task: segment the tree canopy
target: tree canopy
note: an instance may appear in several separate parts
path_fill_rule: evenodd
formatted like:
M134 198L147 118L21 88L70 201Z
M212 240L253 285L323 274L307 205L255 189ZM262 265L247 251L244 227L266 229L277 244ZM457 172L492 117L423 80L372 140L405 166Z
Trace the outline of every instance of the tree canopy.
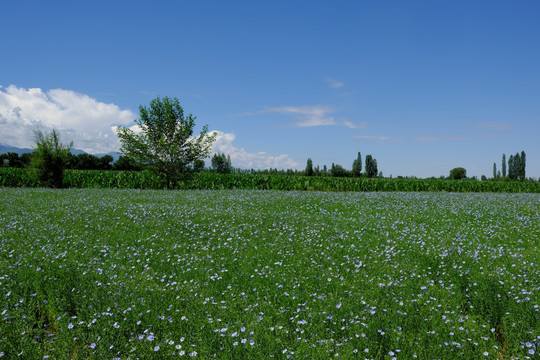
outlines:
M204 125L198 136L193 136L196 117L191 114L185 116L178 99L166 97L162 98L158 97L152 100L149 107L139 106L140 118L135 120L140 131L136 132L128 127L118 127L117 131L121 144L120 150L124 155L134 159L140 164L149 166L166 177L167 187L174 187L176 183L189 173L190 167L196 160L205 158L210 155L212 143L216 140L216 133L208 134L208 125Z

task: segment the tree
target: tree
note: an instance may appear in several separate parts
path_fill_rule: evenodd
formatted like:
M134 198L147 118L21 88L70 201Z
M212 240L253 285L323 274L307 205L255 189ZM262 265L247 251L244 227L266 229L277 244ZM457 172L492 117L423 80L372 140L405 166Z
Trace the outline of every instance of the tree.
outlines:
M495 161L493 164L493 179L496 179L497 177L497 169Z
M526 169L525 171L526 163L526 155L524 151L521 152L520 167L520 176L521 180L525 180L526 178Z
M345 177L348 175L347 172L341 165L332 163L332 165L330 171L330 175L334 177Z
M58 133L56 130L52 130L50 134L45 135L42 131L38 130L34 132L34 135L37 149L33 152L32 165L37 171L37 177L41 184L45 186L59 188L63 187L63 174L69 158L69 152L73 145L72 141L69 145L62 144Z
M200 159L196 159L193 164L193 168L195 172L200 172L204 169L205 165L205 164L204 160Z
M22 168L23 166L20 159L18 154L14 152L8 152L6 155L6 157L8 161L8 166L11 167Z
M362 172L362 161L361 154L359 151L358 153L357 160L356 158L353 162L352 169L352 175L355 177L360 177Z
M462 167L458 167L451 170L449 178L452 179L458 180L465 179L466 177L466 169Z
M506 157L504 153L502 156L502 177L505 178L506 176Z
M305 171L305 176L314 176L313 163L311 158L308 158Z
M136 160L139 164L146 165L165 176L167 187L172 188L179 181L187 175L189 170L189 165L198 159L204 159L210 155L212 143L216 140L216 133L208 134L208 125L203 126L199 136L193 137L196 117L191 114L185 116L178 99L165 97L162 100L159 96L152 100L149 107L139 106L140 118L135 120L141 132L136 133L128 127L118 127L117 131L121 144L120 150L123 154Z
M378 172L376 159L373 158L372 155L367 155L365 161L365 173L368 178L373 178L377 176Z
M508 176L510 179L514 179L516 178L515 173L514 158L511 154L508 160Z
M230 155L220 154L222 153L218 153L214 154L211 160L211 164L213 169L217 171L219 173L230 173L232 169Z
M112 165L112 170L127 171L138 171L142 169L140 165L133 159L125 156L120 156L116 162Z

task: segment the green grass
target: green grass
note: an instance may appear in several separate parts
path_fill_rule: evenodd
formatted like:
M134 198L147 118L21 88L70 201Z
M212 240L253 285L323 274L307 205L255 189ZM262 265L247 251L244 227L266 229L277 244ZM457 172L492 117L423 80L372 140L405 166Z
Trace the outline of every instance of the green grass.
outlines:
M219 191L158 191L87 189L54 190L1 188L0 199L0 353L4 358L107 359L188 357L230 359L292 358L391 359L516 359L535 358L540 350L540 253L540 197L530 194L383 193L336 193L227 190Z

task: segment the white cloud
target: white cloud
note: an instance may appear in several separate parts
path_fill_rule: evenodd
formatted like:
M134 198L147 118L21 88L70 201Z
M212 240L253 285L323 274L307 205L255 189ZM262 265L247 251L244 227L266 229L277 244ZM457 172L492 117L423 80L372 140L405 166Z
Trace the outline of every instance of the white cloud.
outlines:
M102 103L86 95L63 89L55 89L45 92L38 88L24 89L11 85L6 88L0 87L0 123L2 130L0 134L0 143L21 147L30 147L34 146L33 131L38 129L47 130L54 128L59 131L64 142L73 141L75 148L81 149L89 153L104 153L118 150L119 146L118 139L113 129L115 125L126 125L132 123L136 115L128 110L122 110L115 105Z
M217 135L212 150L213 153L224 153L230 156L233 167L260 169L276 168L281 169L286 169L295 168L300 165L286 154L272 155L265 152L250 153L241 148L232 145L236 137L233 133L226 133L219 131L214 131Z
M334 79L326 79L326 81L331 88L336 89L343 87L345 84L342 82L338 81Z
M358 124L352 123L351 121L347 120L343 120L342 123L343 125L352 129L356 129L365 128L367 127L367 123L366 122L362 122Z
M302 127L308 127L332 125L337 125L337 123L333 117L329 117L325 114L335 111L330 106L315 105L317 106L288 106L268 108L261 112L268 112L286 114L292 114L298 117L299 121L295 123L295 126Z

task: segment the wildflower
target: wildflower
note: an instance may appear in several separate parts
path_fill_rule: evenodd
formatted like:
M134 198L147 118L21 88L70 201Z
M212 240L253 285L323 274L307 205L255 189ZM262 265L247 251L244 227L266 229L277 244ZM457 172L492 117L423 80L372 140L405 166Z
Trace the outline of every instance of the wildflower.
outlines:
M68 329L72 329L74 327L72 323L69 323L68 325Z
M159 350L160 348L159 344L158 346L157 344L154 348L154 350L155 352Z

